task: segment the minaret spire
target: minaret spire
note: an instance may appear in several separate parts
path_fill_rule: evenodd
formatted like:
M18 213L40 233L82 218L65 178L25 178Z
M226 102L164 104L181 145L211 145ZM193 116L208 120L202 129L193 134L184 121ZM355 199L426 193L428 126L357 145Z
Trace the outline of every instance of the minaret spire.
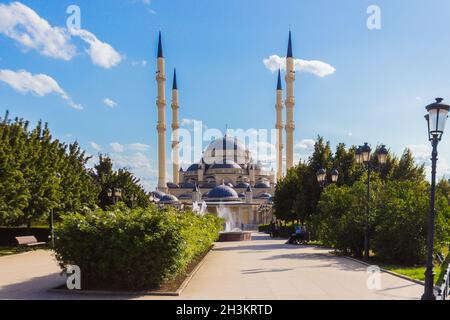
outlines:
M282 86L281 75L281 69L279 69L278 72L278 77L277 86L277 90L282 90Z
M173 85L172 90L178 90L177 82L177 78L176 69L174 69L173 81Z
M295 98L294 93L295 71L295 63L293 55L292 46L292 35L290 30L289 32L289 39L287 56L286 63L286 99L285 103L286 107L286 169L288 170L294 166L294 160L293 156L294 152L294 139L295 123L294 118Z
M157 73L156 77L158 88L157 90L158 94L157 98L158 118L157 130L158 132L158 190L165 192L167 187L166 184L166 106L165 83L166 79L165 74L165 60L163 55L162 44L162 39L161 32L159 32L158 48L157 67Z
M288 45L287 58L293 58L292 41L292 34L290 30L289 32L289 38Z
M164 58L162 44L162 35L161 31L159 31L158 48L158 53L157 57L160 58Z
M171 104L172 112L172 150L173 172L173 183L178 185L180 182L179 172L180 168L179 151L179 97L176 73L176 69L174 69L173 83L172 92L172 106Z
M279 68L278 73L278 79L276 97L276 119L277 141L277 181L281 180L283 173L282 175L283 167L282 169L283 163L283 118L282 114L283 108L283 95L281 79L281 71Z

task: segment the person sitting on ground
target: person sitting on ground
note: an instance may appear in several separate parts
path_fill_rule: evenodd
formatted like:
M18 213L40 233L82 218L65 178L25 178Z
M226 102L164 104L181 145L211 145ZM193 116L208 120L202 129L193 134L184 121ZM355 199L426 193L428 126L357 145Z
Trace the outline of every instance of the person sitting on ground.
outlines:
M300 244L301 238L301 229L299 225L295 226L295 233L292 234L289 239L287 243L290 244L296 244L296 245Z

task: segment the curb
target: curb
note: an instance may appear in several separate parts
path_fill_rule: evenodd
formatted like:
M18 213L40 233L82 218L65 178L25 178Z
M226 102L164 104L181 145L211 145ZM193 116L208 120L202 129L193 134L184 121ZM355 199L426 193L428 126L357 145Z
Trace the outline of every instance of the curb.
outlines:
M179 297L187 286L194 276L203 265L206 259L210 254L213 250L215 245L213 245L209 251L205 255L202 259L191 272L187 275L185 279L176 291L172 292L145 291L111 291L95 290L89 291L60 289L56 288L48 289L47 292L54 293L70 295L74 294L81 295L96 295L131 296L149 296L172 297Z
M425 282L415 279L409 277L383 268L380 268L381 271L389 274L415 283L424 286L425 284ZM359 260L358 259L346 256L339 256L341 257L357 262L366 266L372 266L372 264ZM438 289L438 287L434 285L435 289Z

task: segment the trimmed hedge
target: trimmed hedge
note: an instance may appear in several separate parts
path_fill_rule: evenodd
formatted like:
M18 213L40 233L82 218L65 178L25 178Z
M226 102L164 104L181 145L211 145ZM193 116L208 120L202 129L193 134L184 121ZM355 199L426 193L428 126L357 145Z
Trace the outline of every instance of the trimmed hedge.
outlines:
M146 209L129 210L125 208L121 208L114 211L103 211L99 209L84 215L75 214L64 216L62 222L55 227L55 248L57 260L63 269L68 265L77 265L81 268L82 289L140 290L156 289L165 281L171 280L183 273L194 259L207 251L217 239L222 226L222 219L212 215L200 216L190 212L181 212L172 208L162 209L152 206Z

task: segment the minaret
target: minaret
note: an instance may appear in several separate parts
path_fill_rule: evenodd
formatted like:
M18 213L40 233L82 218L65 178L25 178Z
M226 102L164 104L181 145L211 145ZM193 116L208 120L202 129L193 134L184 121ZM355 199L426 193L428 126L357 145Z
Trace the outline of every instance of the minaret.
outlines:
M281 69L278 72L278 78L276 98L276 119L277 141L277 181L281 180L282 176L283 169L282 164L283 166L283 119L282 115L283 105L283 95L282 88L281 73Z
M294 59L292 50L292 46L291 31L289 31L289 39L287 56L286 67L286 99L285 103L286 107L286 166L287 170L294 166L294 136L295 126L294 115L295 99L294 92L295 70Z
M157 73L156 77L158 88L158 95L156 104L158 109L158 122L157 126L158 136L158 168L159 172L158 181L158 190L165 192L166 188L166 111L165 82L165 60L163 54L162 43L162 39L161 32L159 32L158 50L157 65Z
M172 150L173 172L173 183L179 185L179 173L180 167L179 160L179 99L176 74L176 68L174 71L172 93L172 102L171 106L172 110Z

